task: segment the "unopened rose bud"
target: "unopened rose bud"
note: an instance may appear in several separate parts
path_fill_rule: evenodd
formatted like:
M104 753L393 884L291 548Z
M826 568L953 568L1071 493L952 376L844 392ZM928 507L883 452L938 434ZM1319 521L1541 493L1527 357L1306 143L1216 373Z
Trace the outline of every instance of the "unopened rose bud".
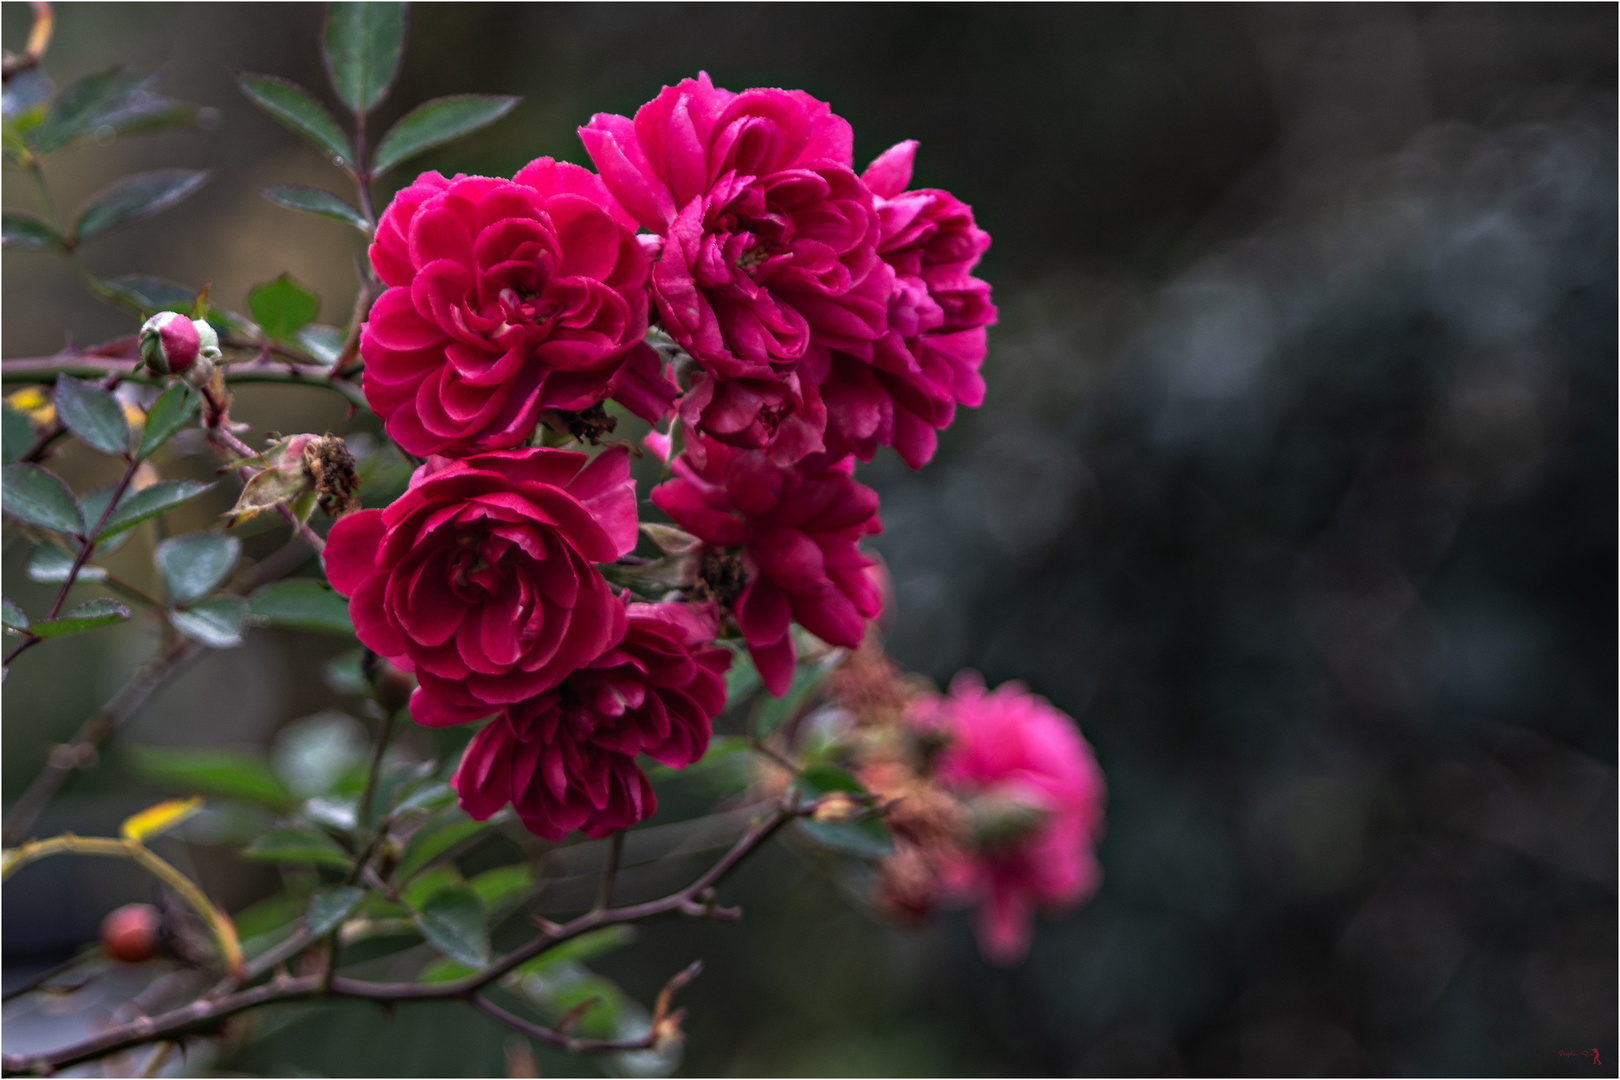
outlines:
M968 801L968 829L971 845L980 850L994 850L1009 847L1032 833L1044 823L1048 814L1044 808L1014 797L996 794L986 794Z
M386 659L368 651L362 661L362 671L370 684L375 698L391 714L407 706L416 685L415 678L397 667Z
M217 334L205 320L193 320L178 312L160 312L152 317L142 326L139 337L139 352L144 363L154 374L180 376L193 386L204 384L212 374L214 361L221 356Z
M102 947L113 958L123 962L138 963L151 959L158 953L160 918L158 910L150 904L135 903L123 906L110 913L102 923L100 933Z

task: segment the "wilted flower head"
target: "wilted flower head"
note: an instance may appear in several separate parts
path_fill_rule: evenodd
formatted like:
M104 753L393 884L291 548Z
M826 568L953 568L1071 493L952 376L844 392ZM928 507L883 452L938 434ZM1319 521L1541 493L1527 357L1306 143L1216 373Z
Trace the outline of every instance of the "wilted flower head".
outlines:
M1008 964L1020 960L1027 951L1036 907L1059 910L1079 903L1096 890L1102 876L1093 849L1102 832L1106 786L1090 749L1070 718L1014 682L988 692L976 671L958 673L947 696L925 696L913 702L909 718L919 729L940 731L949 741L935 764L935 779L965 803L968 818L965 842L941 867L946 898L979 905L978 934L982 953L995 963Z

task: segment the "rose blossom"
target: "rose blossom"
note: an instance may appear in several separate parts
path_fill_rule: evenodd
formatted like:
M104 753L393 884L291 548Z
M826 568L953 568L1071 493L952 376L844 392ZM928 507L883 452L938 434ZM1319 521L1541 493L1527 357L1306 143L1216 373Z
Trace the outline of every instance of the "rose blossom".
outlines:
M958 673L947 697L929 696L914 700L909 717L919 728L941 730L951 741L936 763L936 780L966 802L970 817L981 821L980 838L943 863L942 876L947 897L979 905L978 934L981 950L991 962L1014 963L1027 952L1035 907L1059 909L1075 905L1095 891L1102 875L1092 849L1102 833L1105 782L1090 750L1071 719L1013 681L988 692L976 671Z
M831 460L821 453L792 466L780 466L760 451L740 450L710 441L699 459L683 453L673 464L674 478L654 488L651 500L677 524L714 548L741 546L746 586L735 602L735 614L765 687L781 697L791 683L796 654L788 628L792 620L830 644L854 648L860 644L867 621L881 612L881 590L864 571L875 561L861 554L857 545L863 536L880 532L877 494L852 478L853 459Z
M550 689L576 669L595 659L624 634L625 613L592 563L611 562L634 547L637 530L635 490L625 449L619 447L588 460L584 454L550 449L502 450L453 461L435 456L416 471L405 494L386 509L353 512L332 526L324 556L332 587L348 597L357 635L370 649L417 676L420 684L411 701L412 716L420 723L438 725L476 720Z
M713 604L629 603L626 633L618 644L541 695L509 707L473 738L452 781L464 808L476 820L485 820L509 802L530 832L557 841L576 827L597 838L651 816L657 806L654 791L634 760L640 752L665 765L679 769L702 759L710 740L712 719L724 708L730 651L712 645L717 618Z
M737 94L714 87L705 73L665 89L631 118L599 113L579 133L608 188L633 218L662 240L650 280L664 328L703 368L682 404L690 423L724 442L748 448L768 448L784 464L820 449L825 416L814 386L794 378L794 370L813 344L870 357L871 343L884 332L892 272L877 256L879 225L871 194L852 170L852 129L824 103L799 90L753 89Z
M906 192L917 143L908 140L883 153L862 176L874 196L883 231L878 252L895 273L885 335L869 354L834 349L824 359L818 354L808 377L817 380L828 416L827 447L870 460L879 445L893 445L908 464L918 469L934 455L937 433L952 422L956 405L979 406L986 390L979 369L986 352L986 327L996 320L988 284L970 274L991 241L975 224L970 208L945 191L926 189Z
M387 289L372 307L361 338L365 395L395 441L414 455L461 454L518 446L530 437L543 409L582 410L612 395L651 421L661 417L677 392L662 376L659 360L643 341L647 326L647 257L626 218L596 176L579 167L540 157L510 180L425 173L396 196L381 218L369 257Z

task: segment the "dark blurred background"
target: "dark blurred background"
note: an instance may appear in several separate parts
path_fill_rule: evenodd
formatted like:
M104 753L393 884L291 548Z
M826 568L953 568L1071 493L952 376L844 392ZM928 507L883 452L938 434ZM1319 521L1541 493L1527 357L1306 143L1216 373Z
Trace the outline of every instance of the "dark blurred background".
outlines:
M984 409L964 412L920 475L886 452L861 475L880 492L899 613L888 643L901 662L942 682L962 666L1026 684L1078 719L1111 785L1102 891L1077 914L1042 920L1028 961L1004 972L980 961L964 914L911 933L875 923L806 850L773 847L729 887L748 912L740 925L665 924L601 967L643 999L697 954L708 966L690 990L686 1073L718 1075L1615 1074L1616 1042L1616 7L1609 6L454 5L415 7L404 71L381 121L432 95L469 91L525 95L514 115L481 135L422 159L421 167L507 175L539 153L585 162L573 130L595 111L631 112L663 85L706 68L719 86L802 86L852 122L860 164L903 137L921 140L916 180L968 200L995 243L981 267L999 302ZM322 90L316 5L62 5L47 69L59 84L120 61L165 69L170 92L218 108L219 126L83 148L51 166L60 201L71 204L134 168L210 166L214 181L183 209L126 230L88 254L97 270L213 282L213 298L240 310L248 287L285 269L322 293L322 320L341 323L353 297L354 233L271 206L255 190L284 182L343 187L335 170L236 94L228 70L278 73ZM503 1035L456 1005L385 1016L358 1005L291 1017L230 1067L276 1074L501 1074ZM148 744L264 743L280 725L331 704L316 672L330 645L259 630L244 648L215 655L150 706L127 737ZM31 654L6 687L4 794L13 800L46 752L119 684L149 647L135 628L77 638ZM42 256L6 254L4 356L27 356L134 331L129 316L89 300L69 269ZM68 866L5 893L5 950L11 968L70 949L140 881ZM111 764L69 790L50 824L103 832L151 795ZM336 402L244 391L237 414L284 432L343 424ZM204 877L221 895L252 899L254 879L226 867ZM30 602L42 595L7 549L6 594ZM4 42L19 49L29 10L4 4ZM593 1062L545 1056L543 1071L592 1073ZM6 173L6 206L33 205L19 175Z

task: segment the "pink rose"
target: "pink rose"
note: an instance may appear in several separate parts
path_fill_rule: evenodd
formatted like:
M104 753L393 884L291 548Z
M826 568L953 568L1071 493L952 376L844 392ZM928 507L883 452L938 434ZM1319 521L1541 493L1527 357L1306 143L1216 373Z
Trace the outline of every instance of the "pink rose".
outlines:
M818 358L808 377L817 380L828 416L827 447L870 460L879 445L892 445L912 468L919 468L934 455L937 433L952 422L956 405L979 406L986 390L979 369L986 352L986 328L997 318L988 284L970 274L991 241L975 224L970 208L943 190L907 191L916 143L908 140L892 148L873 162L862 178L874 194L883 232L878 251L895 274L885 335L869 354L838 350Z
M509 802L531 833L556 841L577 827L592 837L601 837L652 815L657 805L653 789L634 761L642 753L669 767L682 768L701 759L710 741L712 719L725 708L725 673L732 654L711 644L717 626L713 604L627 604L627 629L618 644L541 695L509 707L473 738L452 781L464 808L476 820L485 820Z
M382 216L369 256L387 289L373 306L361 338L365 395L393 438L413 455L466 454L521 445L530 437L543 409L583 410L613 395L652 421L661 417L676 393L644 339L647 326L647 257L626 218L596 176L579 167L540 157L509 180L425 173L398 194Z
M416 471L405 494L385 510L364 510L345 517L333 526L324 555L329 581L347 597L359 640L420 680L410 706L416 721L434 726L476 720L548 690L598 656L624 635L625 611L592 563L611 562L634 547L637 532L636 499L626 451L620 447L588 460L582 453L545 449L497 451L455 461L434 457Z
M664 91L630 118L600 113L579 133L609 190L639 223L662 240L650 281L665 330L702 366L712 384L694 385L695 397L683 405L698 427L721 441L748 448L768 448L784 464L820 449L825 418L810 388L789 378L813 344L869 356L872 344L884 331L892 273L876 254L880 229L870 193L852 170L852 131L827 105L800 91L753 89L737 94L717 88L702 74Z
M853 460L832 461L821 453L792 466L780 466L762 452L739 450L710 441L699 458L684 453L673 463L675 477L652 490L652 501L676 523L714 548L740 547L746 583L733 608L756 666L769 692L781 697L790 685L797 656L788 629L793 620L827 643L853 648L860 644L867 621L881 612L881 591L865 571L874 561L859 552L860 538L880 532L877 495L852 477Z
M936 779L965 802L980 835L977 843L962 849L942 866L946 895L957 902L979 904L978 935L982 953L995 964L1015 963L1027 952L1035 908L1062 909L1076 905L1097 890L1101 875L1093 850L1102 832L1106 785L1090 749L1070 718L1013 681L988 693L976 671L957 674L946 697L928 696L914 701L908 715L917 726L942 730L951 740L936 765Z

